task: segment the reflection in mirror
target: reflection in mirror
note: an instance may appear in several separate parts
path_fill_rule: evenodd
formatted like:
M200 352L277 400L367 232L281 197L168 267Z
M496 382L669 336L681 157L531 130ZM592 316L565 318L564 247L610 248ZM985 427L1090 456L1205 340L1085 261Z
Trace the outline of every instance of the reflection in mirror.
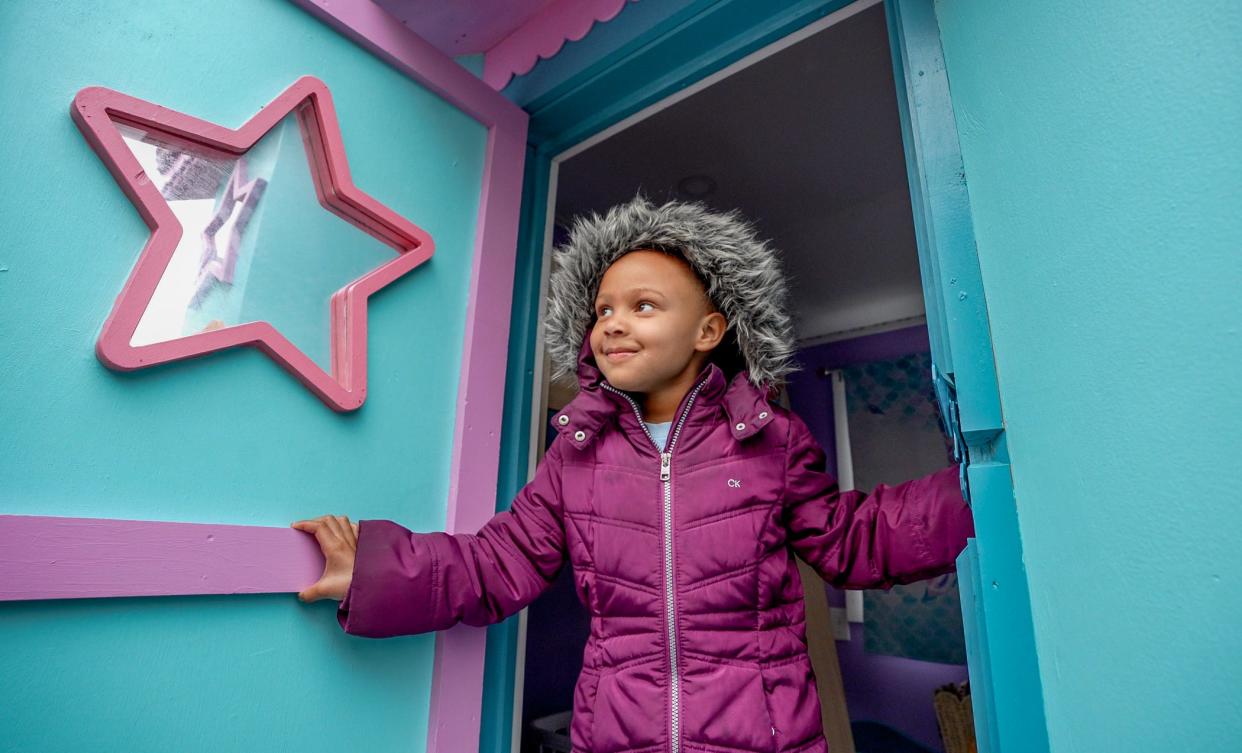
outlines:
M241 157L179 140L175 136L118 123L123 138L182 226L181 239L129 343L138 346L168 341L202 332L254 321L268 322L326 371L331 372L330 297L342 287L393 258L398 252L320 205L297 115L292 112Z

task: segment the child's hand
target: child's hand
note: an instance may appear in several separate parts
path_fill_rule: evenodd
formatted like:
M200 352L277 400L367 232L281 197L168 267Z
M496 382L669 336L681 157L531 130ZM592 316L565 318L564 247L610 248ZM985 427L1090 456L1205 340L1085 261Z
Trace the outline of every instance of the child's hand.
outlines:
M314 535L325 558L324 572L319 581L298 593L298 598L306 603L327 598L343 600L351 583L357 546L358 526L350 522L348 517L326 515L315 519L298 521L290 525L296 529Z

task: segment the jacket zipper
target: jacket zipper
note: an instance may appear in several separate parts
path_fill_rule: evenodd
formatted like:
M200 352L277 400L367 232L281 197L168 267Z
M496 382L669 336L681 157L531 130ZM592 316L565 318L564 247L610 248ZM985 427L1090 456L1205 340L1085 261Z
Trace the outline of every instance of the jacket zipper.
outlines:
M679 702L680 686L678 674L678 653L676 633L674 558L673 550L671 468L672 452L678 436L700 390L706 382L706 377L693 388L680 417L667 438L665 448L661 449L651 434L635 401L627 394L605 383L601 386L625 398L631 405L642 429L660 455L660 479L663 485L664 566L666 621L670 666L670 729L671 753L680 753L680 715Z

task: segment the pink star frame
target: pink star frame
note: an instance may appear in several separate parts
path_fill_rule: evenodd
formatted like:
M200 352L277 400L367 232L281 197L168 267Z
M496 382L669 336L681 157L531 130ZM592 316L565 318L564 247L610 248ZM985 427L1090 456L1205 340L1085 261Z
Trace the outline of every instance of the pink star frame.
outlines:
M110 368L128 371L241 346L258 347L336 411L359 409L366 397L367 365L367 304L370 296L430 258L435 248L430 235L356 187L352 182L334 107L327 86L316 77L301 77L236 131L109 89L91 86L76 93L70 112L78 126L152 231L102 330L95 349L100 360ZM117 126L117 122L155 131L182 142L231 155L242 156L289 113L297 113L317 196L321 206L396 249L397 256L339 289L330 299L330 375L268 322L254 321L145 345L131 345L132 337L184 232L168 204L126 144Z

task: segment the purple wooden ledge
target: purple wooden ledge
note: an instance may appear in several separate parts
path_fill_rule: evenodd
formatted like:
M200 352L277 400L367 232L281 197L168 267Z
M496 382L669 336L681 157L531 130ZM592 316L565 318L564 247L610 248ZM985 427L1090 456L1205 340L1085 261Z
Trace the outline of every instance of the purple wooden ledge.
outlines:
M317 581L325 564L313 536L288 528L59 517L0 515L0 592L0 601L47 599L296 592Z

